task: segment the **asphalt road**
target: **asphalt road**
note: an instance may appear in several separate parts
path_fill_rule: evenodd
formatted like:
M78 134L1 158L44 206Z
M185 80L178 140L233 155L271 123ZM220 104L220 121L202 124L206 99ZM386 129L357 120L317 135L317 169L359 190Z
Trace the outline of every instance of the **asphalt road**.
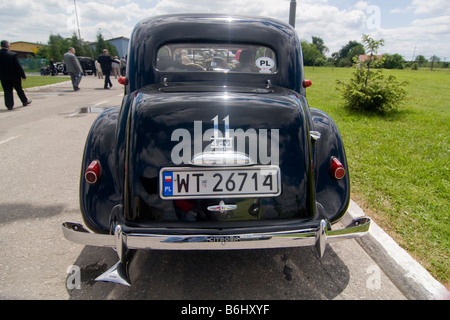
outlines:
M84 246L72 243L64 239L61 230L61 223L67 221L82 222L78 202L78 189L81 160L85 139L92 123L102 109L120 105L123 94L123 88L113 79L114 87L110 90L104 90L102 80L88 76L83 78L79 92L73 92L69 82L26 91L33 103L26 107L19 106L12 111L0 107L0 299L59 299L63 300L108 299L170 299L193 300L201 299L222 300L234 299L257 300L300 300L304 299L335 300L402 300L408 298L358 242L351 240L328 245L324 258L317 258L314 248L238 251L138 251L130 264L131 287L93 280L118 260L113 249ZM75 289L69 278L79 269L80 287Z

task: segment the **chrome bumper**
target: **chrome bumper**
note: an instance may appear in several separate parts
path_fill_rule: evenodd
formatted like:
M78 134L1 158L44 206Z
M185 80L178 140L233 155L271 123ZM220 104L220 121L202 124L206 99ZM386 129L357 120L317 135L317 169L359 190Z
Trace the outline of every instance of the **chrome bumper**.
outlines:
M130 285L127 266L129 258L130 249L177 250L234 250L280 248L311 246L315 246L319 256L323 256L327 243L342 240L362 237L369 231L371 220L367 218L358 218L344 228L336 230L328 230L328 223L322 219L318 228L266 233L236 234L223 236L209 235L186 235L176 236L170 235L125 233L120 225L116 226L113 235L92 233L78 223L66 222L62 224L63 235L67 240L83 245L107 247L115 248L119 258L119 262L95 280L113 282L125 285Z
M79 223L66 222L62 224L63 235L66 239L75 243L86 245L108 247L117 247L119 241L129 249L179 250L219 250L273 248L298 247L317 245L323 246L327 243L333 241L360 237L367 233L369 229L371 220L368 218L359 218L343 229L333 230L327 230L327 223L323 219L320 224L319 228L287 231L283 232L245 234L236 234L223 236L209 235L185 235L179 236L155 234L125 234L120 225L116 226L114 235L91 233ZM322 257L324 252L319 252Z

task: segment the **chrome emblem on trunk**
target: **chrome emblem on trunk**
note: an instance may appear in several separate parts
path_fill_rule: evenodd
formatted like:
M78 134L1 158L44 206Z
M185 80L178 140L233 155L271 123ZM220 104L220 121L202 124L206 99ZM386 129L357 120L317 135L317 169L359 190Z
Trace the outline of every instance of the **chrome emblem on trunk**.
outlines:
M222 213L226 211L228 211L235 210L237 207L237 205L228 205L226 204L222 201L220 201L219 205L208 206L207 209L210 211L214 212L218 212Z

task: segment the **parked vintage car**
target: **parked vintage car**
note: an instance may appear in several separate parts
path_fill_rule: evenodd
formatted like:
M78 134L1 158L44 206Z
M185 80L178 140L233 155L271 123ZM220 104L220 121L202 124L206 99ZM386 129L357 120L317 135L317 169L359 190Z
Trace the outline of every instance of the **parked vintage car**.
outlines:
M343 229L331 228L345 213L349 204L350 194L347 161L341 136L333 120L324 112L308 106L305 91L311 82L305 79L300 42L294 29L289 25L272 19L237 16L191 14L159 16L144 20L135 27L130 42L126 78L120 79L125 88L122 106L104 111L93 124L86 141L82 164L80 187L81 212L86 227L78 223L66 222L62 227L66 238L77 243L115 248L120 261L98 279L130 285L127 268L131 252L137 249L190 250L220 250L316 246L319 256L323 255L327 241L360 237L368 231L371 219L361 218Z

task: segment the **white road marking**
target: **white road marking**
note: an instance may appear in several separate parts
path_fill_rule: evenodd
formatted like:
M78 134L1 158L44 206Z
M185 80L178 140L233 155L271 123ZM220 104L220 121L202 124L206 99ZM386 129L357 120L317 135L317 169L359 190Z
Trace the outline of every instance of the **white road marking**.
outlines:
M0 141L0 145L6 143L19 137L21 136L13 136L15 137L11 137L4 140Z
M100 105L108 102L108 100L104 100L106 101L99 102L92 106L90 107L96 107Z

